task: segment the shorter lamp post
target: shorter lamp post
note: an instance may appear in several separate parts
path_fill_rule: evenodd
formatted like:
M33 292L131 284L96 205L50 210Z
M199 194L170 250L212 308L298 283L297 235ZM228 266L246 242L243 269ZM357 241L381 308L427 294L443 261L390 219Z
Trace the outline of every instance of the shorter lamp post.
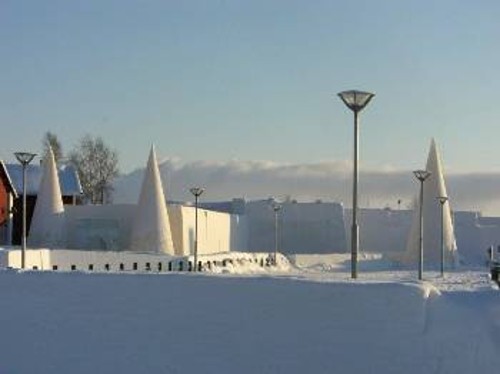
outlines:
M198 269L198 200L200 196L204 191L204 188L198 187L194 187L190 189L191 194L193 194L195 198L195 231L194 252L194 263L193 270L195 273Z
M277 264L277 256L279 249L279 213L282 208L282 206L278 203L274 202L272 205L272 208L274 212L274 216L275 222L274 221L275 235L275 246L273 260L275 267Z
M444 232L444 206L447 201L448 201L448 197L446 196L440 196L437 198L441 206L441 258L440 269L441 277L444 277L444 271L445 253Z
M32 161L36 154L27 152L15 152L14 154L17 160L21 163L22 167L23 175L22 179L23 183L23 189L22 212L22 241L21 264L21 268L25 270L26 244L26 228L27 224L26 211L26 197L27 189L26 176L26 172L28 164Z
M419 210L419 252L418 275L418 279L421 280L423 279L423 237L424 233L423 224L423 189L425 180L432 174L426 170L417 170L413 172L415 176L420 182L420 187Z

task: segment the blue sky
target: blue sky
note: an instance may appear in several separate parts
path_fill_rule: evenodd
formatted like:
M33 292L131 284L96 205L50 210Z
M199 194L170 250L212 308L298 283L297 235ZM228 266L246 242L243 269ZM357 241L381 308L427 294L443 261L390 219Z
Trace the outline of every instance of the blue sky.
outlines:
M15 1L3 0L0 5L0 158L10 161L15 150L40 150L40 139L47 129L57 134L67 151L85 134L100 135L120 153L122 172L145 165L150 144L154 142L160 158L177 157L188 162L196 160L266 160L289 163L309 163L352 159L352 115L336 96L339 91L354 88L376 92L376 96L361 116L361 163L366 168L412 169L424 166L431 136L437 138L447 170L456 173L500 171L499 144L500 33L500 2L491 0L394 1L124 1Z

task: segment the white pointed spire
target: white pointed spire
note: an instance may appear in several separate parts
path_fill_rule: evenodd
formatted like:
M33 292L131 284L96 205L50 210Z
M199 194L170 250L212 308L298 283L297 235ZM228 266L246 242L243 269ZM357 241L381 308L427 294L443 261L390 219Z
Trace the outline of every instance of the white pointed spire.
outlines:
M441 160L435 140L432 138L426 168L431 174L424 183L423 201L424 237L423 247L424 255L424 262L434 267L440 265L441 247L441 226L442 228L441 210L443 207L445 261L447 267L454 265L457 259L456 253L457 249L449 200L442 206L437 197L448 197L445 182ZM416 201L412 224L408 238L405 259L408 264L417 264L419 253L419 200Z
M174 255L174 250L168 213L162 184L156 158L154 146L152 145L146 170L143 181L136 214L134 220L130 242L130 250L134 251L143 252L164 253Z
M64 210L57 168L52 149L49 147L43 162L43 172L38 192L37 199L33 214L29 233L28 240L30 246L38 247L59 248L63 246L64 242L63 238Z

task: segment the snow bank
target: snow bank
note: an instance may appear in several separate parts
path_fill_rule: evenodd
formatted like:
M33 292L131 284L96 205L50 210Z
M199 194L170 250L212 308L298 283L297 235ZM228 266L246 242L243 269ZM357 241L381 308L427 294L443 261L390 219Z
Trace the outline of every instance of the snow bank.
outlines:
M439 293L431 285L404 283L341 282L301 280L291 277L265 277L210 276L199 274L132 275L67 273L16 272L0 270L0 372L11 373L210 373L453 373L495 372L500 364L500 308L498 291Z

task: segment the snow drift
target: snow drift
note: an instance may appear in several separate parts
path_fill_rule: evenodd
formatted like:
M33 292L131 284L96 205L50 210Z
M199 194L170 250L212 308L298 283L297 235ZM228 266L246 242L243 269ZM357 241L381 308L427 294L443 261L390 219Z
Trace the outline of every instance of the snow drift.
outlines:
M430 285L405 283L321 282L293 278L217 276L187 274L149 275L102 275L0 271L0 320L3 324L0 339L0 372L11 373L253 373L456 373L495 372L500 364L500 307L498 291L440 293Z

